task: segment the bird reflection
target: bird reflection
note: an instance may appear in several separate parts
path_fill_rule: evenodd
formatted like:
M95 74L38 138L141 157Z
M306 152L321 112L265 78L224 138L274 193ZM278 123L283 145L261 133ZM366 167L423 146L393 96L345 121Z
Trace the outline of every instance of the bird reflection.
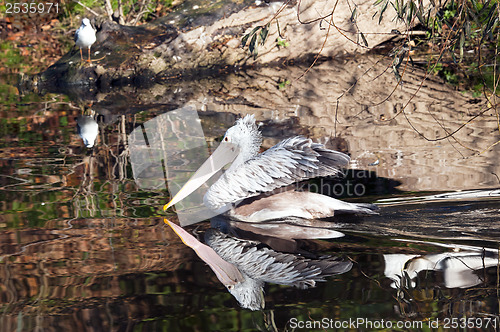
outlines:
M212 228L205 232L205 245L178 225L165 220L173 229L186 245L194 249L198 256L208 264L221 282L225 285L228 290L237 300L242 307L252 310L260 310L265 307L264 298L264 286L266 282L297 287L303 289L316 286L316 282L325 281L326 277L345 273L351 270L352 263L337 257L329 257L318 259L309 259L297 254L277 252L258 241L241 239Z
M77 130L78 134L83 140L84 144L87 148L91 148L94 146L98 133L98 124L94 118L94 117L86 115L81 115L76 118L77 124Z
M327 221L311 220L290 219L285 221L272 221L261 223L254 223L242 222L226 218L223 216L217 216L212 218L210 223L211 227L232 235L238 238L257 241L268 246L272 249L280 252L299 253L305 257L311 258L315 256L301 249L298 240L311 239L333 239L345 236L345 234L334 229L335 225Z
M238 267L243 276L244 280L228 288L230 292L240 303L243 307L255 310L264 308L263 300L263 289L265 282L294 286L303 289L314 286L319 281L325 281L324 277L348 272L352 268L352 263L335 257L319 260L308 259L298 255L278 252L261 245L256 241L250 241L236 238L210 228L205 234L205 242L224 260Z
M492 249L469 246L456 246L461 251L426 255L390 254L384 255L385 266L384 275L393 280L392 288L414 288L416 285L416 278L421 271L439 271L443 273L443 282L445 287L450 288L467 288L475 286L483 282L477 272L479 270L498 265L498 249Z

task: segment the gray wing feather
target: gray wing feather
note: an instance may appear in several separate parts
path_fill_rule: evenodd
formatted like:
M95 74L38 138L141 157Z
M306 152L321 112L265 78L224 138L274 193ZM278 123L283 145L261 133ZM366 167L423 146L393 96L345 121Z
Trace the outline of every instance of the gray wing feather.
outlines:
M322 260L317 260L307 259L301 256L277 252L266 247L258 248L258 242L239 239L233 237L216 230L211 229L206 232L205 237L206 243L223 259L237 266L241 272L253 279L268 282L286 285L291 285L300 288L306 288L314 285L319 281L324 281L324 277L347 272L352 268L352 263L343 261L336 258L330 258Z
M347 166L350 160L349 156L343 153L327 149L322 144L314 143L308 138L297 136L282 141L276 145L246 162L236 169L230 169L223 174L219 180L210 187L205 198L205 204L213 209L217 209L228 203L233 203L245 198L250 197L301 181L315 177L330 176L338 175L343 167Z

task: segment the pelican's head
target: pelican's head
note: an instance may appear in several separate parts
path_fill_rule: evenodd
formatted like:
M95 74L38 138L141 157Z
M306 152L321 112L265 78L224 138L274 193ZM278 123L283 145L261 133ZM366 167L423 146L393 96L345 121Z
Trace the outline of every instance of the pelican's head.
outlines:
M222 141L218 147L213 153L200 167L172 199L169 203L165 205L163 209L166 210L171 206L179 202L190 194L202 185L227 164L233 163L231 167L236 167L254 156L258 154L260 146L262 140L261 135L256 124L254 115L248 115L237 120L235 125L227 130L225 135Z
M90 26L90 20L87 18L83 18L82 23L82 25L89 26Z
M263 288L263 282L255 280L245 275L245 280L236 284L227 286L227 288L229 291L237 300L242 307L248 309L255 311L264 309L265 305L264 295Z
M240 153L233 163L234 167L239 165L258 154L262 141L262 137L260 132L257 127L254 115L247 115L244 117L237 120L235 125L227 130L223 139L223 142L231 143L237 146L240 152Z

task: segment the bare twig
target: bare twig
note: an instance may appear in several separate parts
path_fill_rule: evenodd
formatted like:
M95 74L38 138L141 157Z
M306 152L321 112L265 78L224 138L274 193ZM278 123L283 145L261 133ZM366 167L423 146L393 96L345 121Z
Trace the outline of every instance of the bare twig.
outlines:
M79 1L78 0L74 0L72 1L78 4L84 8L95 16L99 16L99 14L94 11L90 8ZM110 0L105 0L108 1Z
M122 1L120 0L118 0L118 16L119 24L124 25L125 23L125 21L123 11Z
M331 13L317 18L307 22L301 20L300 15L300 10L301 0L298 1L297 10L297 18L299 22L299 23L304 24L309 24L326 19L327 18L331 15L333 14Z
M140 20L143 16L144 15L150 12L149 7L149 6L151 2L150 0L144 0L143 2L142 0L141 6L133 22L133 25L137 25Z
M112 21L113 11L112 6L110 0L104 0L105 4L105 10L107 14L110 21Z
M329 36L330 30L330 28L333 24L333 14L335 11L336 7L338 3L338 0L337 0L332 11L330 18L331 24L328 25L328 28L322 45L318 53L316 54L314 59L311 65L297 78L296 77L296 81L301 79L304 75L308 73L313 66L314 66L322 52L325 46Z

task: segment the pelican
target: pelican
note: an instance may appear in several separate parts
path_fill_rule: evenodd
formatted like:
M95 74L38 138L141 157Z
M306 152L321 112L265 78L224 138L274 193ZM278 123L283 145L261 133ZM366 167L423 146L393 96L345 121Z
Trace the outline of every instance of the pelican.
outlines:
M80 49L81 60L83 60L82 48L88 48L88 58L87 62L91 63L90 56L90 49L92 45L96 40L96 32L92 26L88 18L84 18L80 27L76 31L74 39L76 44Z
M169 203L164 206L164 210L179 202L199 187L226 165L231 163L230 167L221 176L208 190L204 196L203 202L208 208L219 213L229 211L229 216L240 221L257 222L289 218L318 219L332 217L335 213L374 214L377 207L372 204L358 204L345 202L320 194L289 189L291 184L312 178L339 175L342 168L348 165L350 157L343 153L327 149L321 144L313 143L311 139L300 136L291 137L280 142L266 151L259 153L262 141L262 137L253 115L247 115L237 120L235 125L228 129L220 145L178 192Z
M352 263L337 257L330 257L319 259L310 259L294 254L277 252L264 246L259 242L246 240L231 236L214 229L207 230L205 234L205 244L200 242L181 227L165 219L165 223L169 225L186 245L192 248L201 259L207 263L214 272L219 280L237 300L242 307L252 310L260 310L265 308L264 295L265 282L293 286L302 289L316 286L316 282L324 282L326 277L345 273L351 270Z

